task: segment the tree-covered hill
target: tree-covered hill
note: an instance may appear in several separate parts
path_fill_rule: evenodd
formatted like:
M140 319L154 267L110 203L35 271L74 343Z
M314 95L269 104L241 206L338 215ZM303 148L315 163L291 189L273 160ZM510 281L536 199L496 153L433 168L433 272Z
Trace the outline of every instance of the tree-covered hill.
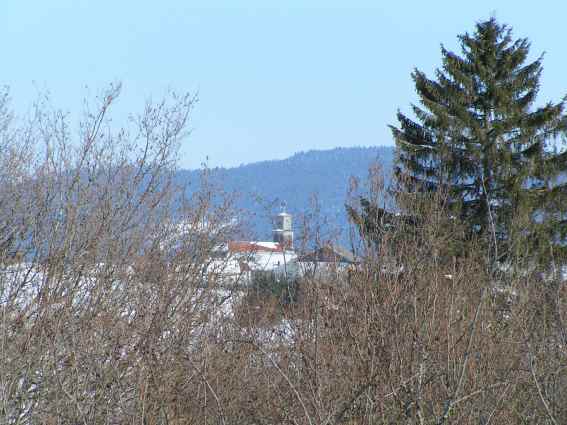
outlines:
M249 222L253 238L266 239L271 238L271 215L281 210L281 204L285 202L287 211L295 215L295 232L300 231L300 222L304 214L314 214L313 198L317 199L319 222L324 222L323 229L326 238L339 229L344 231L348 222L344 207L351 177L358 178L362 183L367 179L369 167L376 163L380 164L389 180L392 167L393 147L355 147L315 151L300 152L284 160L272 160L243 165L233 168L218 168L210 170L211 181L228 192L236 192L238 196L237 207L250 214ZM181 183L190 182L189 191L199 188L200 170L180 170L177 177Z

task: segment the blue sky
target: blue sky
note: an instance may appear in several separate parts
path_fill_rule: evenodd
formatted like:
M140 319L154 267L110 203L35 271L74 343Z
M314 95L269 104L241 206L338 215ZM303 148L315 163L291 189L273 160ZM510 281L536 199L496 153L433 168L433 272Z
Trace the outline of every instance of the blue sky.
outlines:
M527 37L531 40L533 58L546 51L539 103L561 99L567 92L567 57L565 48L567 3L558 1L521 2L517 1L372 1L269 1L113 0L3 0L0 36L3 41L1 83L10 86L15 110L24 113L36 98L38 91L49 90L55 104L78 118L83 98L97 94L111 82L122 81L123 92L115 111L119 118L140 110L147 98L159 98L168 90L198 92L199 102L191 118L192 133L183 143L181 161L183 167L197 168L207 157L210 166L231 166L267 159L284 158L298 151L346 146L393 145L387 124L394 123L397 109L408 112L410 103L416 99L409 73L415 66L430 74L440 63L440 43L451 49L457 49L456 35L473 30L474 22L492 16L512 26L516 37Z

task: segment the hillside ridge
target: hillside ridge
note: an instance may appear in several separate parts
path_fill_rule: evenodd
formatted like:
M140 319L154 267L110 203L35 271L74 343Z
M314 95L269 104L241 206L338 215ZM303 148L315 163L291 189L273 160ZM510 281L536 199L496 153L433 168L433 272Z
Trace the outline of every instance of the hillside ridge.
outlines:
M343 234L348 222L344 207L351 178L356 178L363 184L367 178L369 167L376 163L380 164L388 181L391 175L394 147L388 146L374 147L342 147L326 150L316 150L300 151L285 159L261 161L229 168L218 167L207 170L211 181L226 192L238 194L237 208L249 213L252 236L265 240L270 238L272 225L271 221L272 215L278 212L284 202L288 211L296 217L295 226L296 233L300 232L299 221L308 216L313 217L314 198L317 198L318 214L317 219L323 222L324 231L328 233L340 233L338 239L344 238ZM191 183L189 191L198 190L200 175L203 170L180 170L176 177L180 183Z

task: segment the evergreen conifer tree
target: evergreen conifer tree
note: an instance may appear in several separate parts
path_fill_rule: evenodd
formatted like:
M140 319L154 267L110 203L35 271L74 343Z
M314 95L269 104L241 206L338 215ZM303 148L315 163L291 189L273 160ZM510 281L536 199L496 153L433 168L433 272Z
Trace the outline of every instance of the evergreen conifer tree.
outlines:
M411 74L422 106L412 105L415 120L398 112L399 127L391 126L397 148L396 179L400 202L409 195L414 197L424 191L445 190L460 216L467 224L471 233L486 236L492 248L493 259L502 261L514 248L511 242L514 233L525 243L522 249L539 253L549 258L550 253L558 254L564 249L559 241L565 238L563 209L567 206L567 189L558 177L567 170L567 154L552 149L565 130L564 101L534 107L542 71L542 56L529 63L528 58L530 43L524 38L513 40L510 28L492 19L476 24L475 33L459 35L462 56L441 47L443 67L436 71L434 80L417 69ZM528 217L516 231L512 224L519 216Z

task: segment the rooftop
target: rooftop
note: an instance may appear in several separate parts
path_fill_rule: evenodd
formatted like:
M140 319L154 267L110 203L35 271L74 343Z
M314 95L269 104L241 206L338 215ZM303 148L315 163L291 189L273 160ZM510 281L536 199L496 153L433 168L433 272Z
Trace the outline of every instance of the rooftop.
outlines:
M283 252L284 250L282 244L276 242L244 241L232 241L228 242L228 252L235 253L244 253L267 252Z

